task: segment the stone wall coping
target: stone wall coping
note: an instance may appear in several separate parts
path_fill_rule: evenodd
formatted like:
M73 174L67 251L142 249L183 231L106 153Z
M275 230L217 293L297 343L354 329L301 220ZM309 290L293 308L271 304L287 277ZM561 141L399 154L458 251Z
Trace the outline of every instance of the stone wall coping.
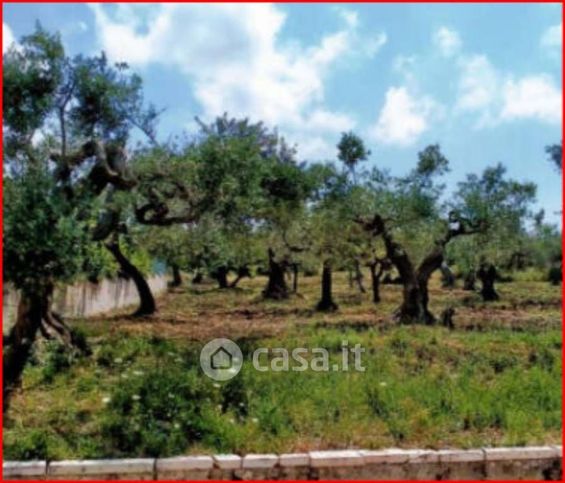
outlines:
M73 460L48 462L40 460L36 461L3 461L3 474L5 479L15 478L60 476L77 477L88 475L140 475L152 478L161 472L208 471L214 468L221 470L269 470L276 467L285 468L299 467L326 468L354 467L375 464L404 464L415 465L478 462L486 463L488 467L499 461L546 461L557 460L562 457L562 446L545 446L431 450L427 449L407 449L393 448L378 450L351 450L313 451L308 453L270 454L249 454L242 457L235 454L220 454L212 456L183 456L168 458Z
M287 467L310 466L310 455L307 453L294 453L290 454L284 454L280 455L279 460L279 465L282 467Z
M515 460L542 459L548 459L560 457L558 450L554 447L550 446L532 446L530 447L484 448L486 456L486 461Z
M152 473L155 465L155 459L148 458L146 459L111 459L89 460L67 460L50 462L47 467L47 475L78 475L111 474Z
M406 451L398 448L390 448L392 449L376 450L359 450L362 456L365 464L379 464L383 463L388 464L395 464L404 463L408 461L408 456L406 453Z
M46 461L42 460L42 461L7 462L3 463L3 477L16 476L42 476L46 474L46 469L47 465Z
M274 467L278 463L279 459L278 455L272 454L248 454L243 457L242 464L242 469L269 469Z
M210 456L182 456L180 457L162 458L156 460L156 466L157 472L162 471L172 471L195 470L208 470L212 469L214 465L214 459Z
M352 466L363 465L364 463L363 457L359 450L336 450L334 451L314 451L309 453L310 456L311 466L315 468L323 467Z
M463 462L479 462L484 461L486 456L484 450L480 449L459 450L449 449L437 451L439 458L440 463Z
M409 463L435 463L439 462L439 452L432 450L414 449L405 450L406 455L407 453Z
M213 455L214 464L217 468L222 469L228 469L228 470L241 468L242 464L242 457L238 455L232 454L223 454L219 455Z

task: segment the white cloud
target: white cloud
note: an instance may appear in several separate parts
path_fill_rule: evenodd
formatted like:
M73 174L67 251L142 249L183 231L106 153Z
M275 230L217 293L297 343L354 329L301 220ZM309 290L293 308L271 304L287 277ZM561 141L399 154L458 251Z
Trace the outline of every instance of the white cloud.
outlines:
M386 33L382 32L375 36L376 37L366 39L363 43L364 49L366 53L369 57L374 57L381 49L387 42L388 38Z
M533 74L518 78L496 69L487 57L482 54L459 58L460 76L458 86L458 97L455 108L456 111L475 112L478 116L477 128L497 125L502 122L508 122L520 119L529 119L552 124L557 124L561 122L562 103L562 95L560 87L556 85L551 77L546 74Z
M549 27L543 34L540 40L540 46L551 49L562 49L562 23Z
M176 67L191 80L194 95L202 108L202 116L206 119L228 112L231 116L247 116L254 120L262 120L272 126L278 126L291 142L306 129L313 138L336 133L336 126L352 125L353 121L344 113L330 112L324 107L324 82L329 72L350 55L372 56L386 41L386 37L378 37L370 49L362 49L362 38L357 31L358 17L355 12L343 9L338 11L344 22L344 27L325 36L315 45L305 46L298 43L281 43L281 33L286 17L277 5L270 4L163 4L156 6L118 4L113 11L99 4L90 4L95 16L100 46L112 60L124 60L135 66L144 66L157 63Z
M15 39L12 32L10 28L7 24L3 22L2 29L2 46L3 54L7 51L10 45L15 42Z
M418 139L429 127L430 120L440 109L438 104L432 98L425 96L418 98L410 94L405 87L390 87L386 93L384 106L380 112L376 125L372 129L372 137L380 143L407 146L415 143Z
M353 129L355 125L355 121L349 116L345 114L331 112L324 110L316 110L309 117L306 122L310 129L332 133L339 133Z
M501 112L501 119L506 120L522 119L529 118L552 124L560 124L562 120L562 93L559 87L555 85L553 81L549 76L543 75L525 77L516 81L512 80L506 81L503 87L503 104Z
M454 30L447 27L443 26L436 31L433 36L433 42L438 48L441 54L446 57L450 57L454 55L461 49L462 43L458 32Z
M358 12L346 8L340 7L335 8L339 14L350 27L355 28L358 26L359 21Z
M469 57L462 57L459 62L461 72L458 84L458 99L456 105L457 109L472 111L482 110L491 105L496 98L497 94L499 79L496 70L487 57L483 55L474 55Z

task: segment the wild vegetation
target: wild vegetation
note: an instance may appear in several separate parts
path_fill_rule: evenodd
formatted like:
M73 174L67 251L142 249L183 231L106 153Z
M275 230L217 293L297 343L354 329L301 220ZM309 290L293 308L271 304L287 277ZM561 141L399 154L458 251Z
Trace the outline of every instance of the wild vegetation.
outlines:
M199 129L193 136L161 142L156 135L159 110L144 103L141 79L124 64L110 65L105 56L68 58L58 36L39 28L4 55L4 279L21 293L16 322L3 336L5 452L13 458L166 454L194 451L255 451L346 446L519 444L556 440L560 430L560 334L561 232L533 210L537 186L510 178L501 163L471 174L449 187L442 181L450 162L436 143L416 152L413 169L393 176L355 133L344 133L336 142L336 159L299 161L295 148L264 123L221 116L209 124L198 119ZM224 335L242 343L246 353L261 345L338 347L344 338L366 347L367 373L259 374L246 367L239 377L218 387L197 371L198 354L203 340ZM133 314L70 322L52 310L55 285L86 279L95 283L103 277L127 277L135 283L140 303ZM157 262L166 264L171 274L171 293L156 301L145 279ZM545 148L550 161L561 171L561 143Z
M561 289L542 281L523 280L499 284L500 302L483 302L479 294L463 290L461 279L453 290L442 289L439 275L430 282L431 309L438 314L448 306L456 307L455 327L394 324L388 315L401 301L401 285L384 285L381 303L375 307L369 294L361 294L356 285L350 286L347 272L335 273L334 297L340 311L319 314L314 308L319 295L320 275L302 279L300 295L284 301L266 301L260 293L266 281L265 275L243 280L239 289L222 291L210 278L205 283L174 290L159 300L160 312L149 319L132 319L126 313L72 322L90 340L91 355L74 359L51 343L40 342L24 372L22 386L12 397L11 406L5 418L4 439L5 459L101 457L285 451L344 448L429 447L433 448L539 444L559 444L561 437ZM322 347L330 351L332 364L341 360L341 344L345 339L352 347L359 342L366 350L362 357L366 372L256 372L251 365L251 352L258 347ZM246 359L241 373L229 382L215 382L203 374L199 366L199 353L203 343L215 337L228 337L240 344Z

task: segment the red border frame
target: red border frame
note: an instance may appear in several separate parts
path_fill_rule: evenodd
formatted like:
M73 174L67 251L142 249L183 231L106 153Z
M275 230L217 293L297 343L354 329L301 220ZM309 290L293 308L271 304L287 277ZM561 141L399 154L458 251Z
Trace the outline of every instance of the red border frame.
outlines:
M535 1L521 0L499 0L495 2L487 0L460 0L456 2L447 0L413 0L409 2L400 0L383 1L377 0L359 0L355 1L347 0L342 1L336 0L294 0L267 2L260 0L252 0L248 2L237 1L228 3L349 3L353 4L360 3L465 3L548 3L561 4L563 17L563 11L564 1L548 0ZM207 2L200 2L196 0L188 0L184 1L176 0L160 2L149 0L126 0L122 2L118 2L111 0L102 0L98 1L88 0L83 1L63 0L56 1L42 0L1 0L2 6L0 13L0 21L3 21L3 7L5 3L224 3L212 0ZM563 315L565 311L565 301L563 297L565 293L565 276L563 276L562 282L562 342L565 338L565 328ZM562 427L565 426L565 415L563 407L565 399L562 392ZM3 207L3 192L2 181L0 178L0 203ZM562 52L562 83L561 87L563 93L563 75L565 71L563 63L563 50ZM0 213L0 227L3 231L3 209ZM3 114L3 98L0 96L0 114ZM565 191L565 182L562 174L562 198ZM46 479L44 480L19 480L24 482L47 481L54 481ZM565 212L562 208L562 226L565 225ZM3 275L3 257L0 256L0 267ZM565 385L565 373L562 372L562 389ZM3 463L3 446L0 446L0 458ZM415 480L396 480L400 483L408 483ZM3 93L3 77L0 77L0 87ZM3 418L0 422L0 430L3 436ZM141 480L120 480L132 483L136 483ZM565 250L565 242L562 236L562 250ZM562 360L564 359L565 351L562 344ZM0 280L0 288L3 288L3 276ZM0 341L0 349L3 353L3 341ZM285 480L298 483L305 480ZM3 154L3 145L0 145L0 154ZM520 480L502 480L508 482L516 482ZM100 482L108 480L89 480L88 481ZM367 482L380 480L355 480ZM0 405L3 405L2 396L0 394ZM0 59L0 71L4 68ZM0 241L0 248L2 248L3 242L3 237ZM0 302L3 302L3 291L0 297ZM0 381L2 378L2 368L0 368ZM562 139L564 131L562 121ZM562 432L562 444L565 439ZM0 481L4 481L2 473ZM220 480L207 480L212 482ZM2 40L0 40L0 46L2 46ZM564 105L562 109L565 115ZM417 480L421 481L431 481L429 480Z

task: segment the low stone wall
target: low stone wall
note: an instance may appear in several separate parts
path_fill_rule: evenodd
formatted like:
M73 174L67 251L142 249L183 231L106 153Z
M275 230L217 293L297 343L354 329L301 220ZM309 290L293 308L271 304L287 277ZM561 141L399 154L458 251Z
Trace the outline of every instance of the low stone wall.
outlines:
M3 462L3 479L8 480L337 480L341 479L354 480L561 480L562 468L562 446L545 446L538 447L504 448L490 448L463 450L413 450L391 449L375 451L364 450L316 451L308 453L275 455L271 454L193 456L153 459L119 459L111 460Z
M105 279L96 284L85 281L71 285L57 288L54 295L54 310L67 317L85 317L97 315L138 304L139 298L134 282L121 278ZM5 331L11 327L16 320L19 293L7 284L3 288L3 326ZM166 275L154 275L149 277L147 281L154 295L162 294L167 288L168 279Z

